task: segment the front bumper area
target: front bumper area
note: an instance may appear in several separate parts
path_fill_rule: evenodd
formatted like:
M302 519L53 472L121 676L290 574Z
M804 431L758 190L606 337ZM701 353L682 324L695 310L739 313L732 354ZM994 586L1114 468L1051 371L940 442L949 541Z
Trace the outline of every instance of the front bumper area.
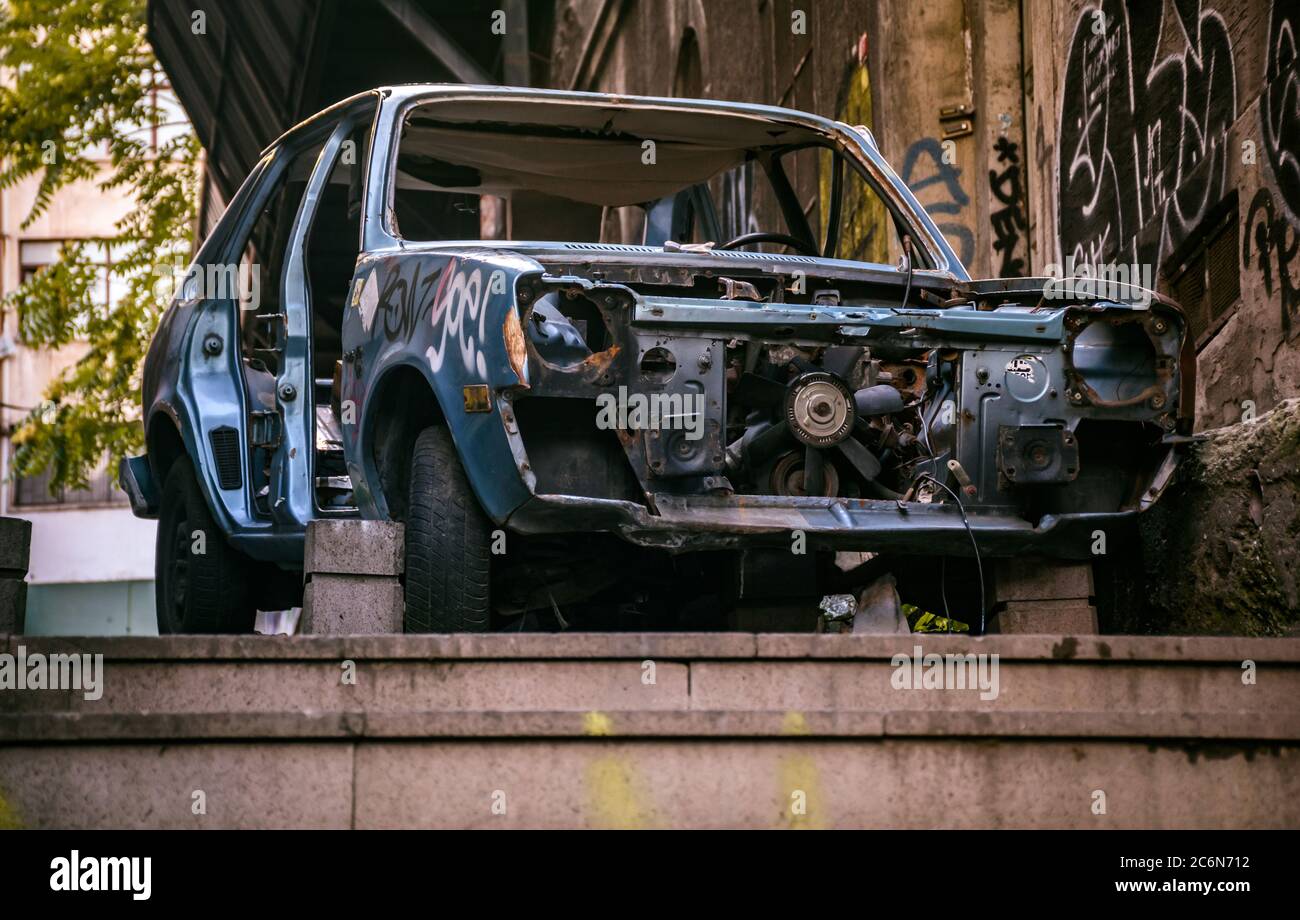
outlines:
M1139 514L1136 510L1107 513L1046 515L1035 525L1007 511L984 508L967 508L970 535L955 504L909 502L905 505L886 500L767 496L655 496L657 515L632 502L559 495L536 495L509 516L509 527L526 534L600 530L614 533L634 544L679 552L763 545L789 545L793 531L803 531L814 548L902 552L920 555L972 555L971 534L983 556L1008 556L1032 552L1070 559L1092 558L1096 532L1119 526Z
M157 518L160 505L160 490L154 478L147 456L125 457L120 461L118 475L119 485L128 498L133 514L138 517L149 519Z

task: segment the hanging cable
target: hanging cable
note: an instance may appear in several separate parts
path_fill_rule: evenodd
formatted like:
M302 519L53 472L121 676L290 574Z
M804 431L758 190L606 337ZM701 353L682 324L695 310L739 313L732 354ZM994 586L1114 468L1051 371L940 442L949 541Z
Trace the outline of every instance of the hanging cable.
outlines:
M967 533L972 545L976 562L980 588L980 633L984 635L985 625L986 590L984 580L982 562L977 543L963 504L958 494L947 485L929 473L921 473L917 481L929 480L949 494L955 502L958 508Z

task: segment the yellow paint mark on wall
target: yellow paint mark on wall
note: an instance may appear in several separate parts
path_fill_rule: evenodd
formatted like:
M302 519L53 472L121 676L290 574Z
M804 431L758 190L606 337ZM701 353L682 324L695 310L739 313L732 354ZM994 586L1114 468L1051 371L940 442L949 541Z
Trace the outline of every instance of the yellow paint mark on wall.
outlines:
M790 754L780 758L778 770L779 793L783 802L782 824L791 829L820 829L826 827L824 800L820 786L819 771L812 757L805 754Z
M808 735L811 733L803 713L796 711L786 711L782 722L781 731L782 735Z
M607 736L613 734L613 725L612 720L607 714L597 711L591 711L584 714L583 723L584 734L591 736Z
M651 827L656 823L653 804L649 800L642 780L631 763L622 757L610 755L597 758L588 765L586 775L591 814L596 826L607 829L641 829Z
M17 812L7 801L3 794L0 794L0 830L14 830L23 829L24 825Z
M846 171L842 197L843 211L841 233L837 254L840 258L887 264L892 264L891 249L896 248L890 218L881 198L854 173ZM864 64L854 68L843 89L843 101L837 119L851 125L863 125L872 130L873 116L869 68ZM822 151L819 161L819 194L822 205L819 209L821 239L825 239L829 215L832 157L830 151Z

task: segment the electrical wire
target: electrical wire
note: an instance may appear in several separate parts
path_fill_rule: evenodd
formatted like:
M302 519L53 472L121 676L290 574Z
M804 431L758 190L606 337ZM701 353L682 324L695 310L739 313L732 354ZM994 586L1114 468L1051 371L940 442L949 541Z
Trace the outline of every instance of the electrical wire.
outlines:
M952 632L952 619L946 594L946 562L947 556L941 556L941 570L940 574L941 596L943 604L944 613L947 623L947 632Z
M892 312L899 314L908 307L913 279L913 268L912 245L910 235L905 234L902 239L902 246L904 251L907 268L906 286L902 302L902 308L891 308Z
M946 484L929 473L921 473L917 480L929 480L949 494L954 500L958 508L967 533L971 541L977 567L980 587L980 633L983 634L985 630L986 591L983 573L982 561L974 534L970 524L963 504L958 494Z

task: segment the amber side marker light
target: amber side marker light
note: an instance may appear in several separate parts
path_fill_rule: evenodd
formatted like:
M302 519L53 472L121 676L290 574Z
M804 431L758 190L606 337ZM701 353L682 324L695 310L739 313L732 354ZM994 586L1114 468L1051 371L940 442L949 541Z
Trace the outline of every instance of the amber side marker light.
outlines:
M469 385L463 387L464 412L469 413L486 413L491 411L490 394L489 386L483 384Z

